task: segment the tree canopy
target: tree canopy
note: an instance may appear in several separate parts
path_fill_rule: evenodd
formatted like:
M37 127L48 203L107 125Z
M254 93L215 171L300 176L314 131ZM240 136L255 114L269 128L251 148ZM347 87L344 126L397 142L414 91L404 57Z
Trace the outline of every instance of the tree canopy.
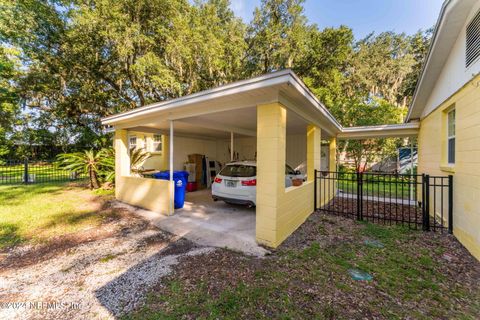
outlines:
M118 112L196 92L240 79L285 68L292 68L345 126L400 122L411 98L430 37L429 31L408 35L391 32L370 35L356 41L349 26L321 29L306 19L302 0L263 0L255 11L251 22L245 23L233 13L228 0L49 0L0 0L0 106L1 124L0 139L24 143L38 141L63 146L75 144L85 147L100 147L107 143L101 133L100 118ZM0 150L0 156L8 152Z

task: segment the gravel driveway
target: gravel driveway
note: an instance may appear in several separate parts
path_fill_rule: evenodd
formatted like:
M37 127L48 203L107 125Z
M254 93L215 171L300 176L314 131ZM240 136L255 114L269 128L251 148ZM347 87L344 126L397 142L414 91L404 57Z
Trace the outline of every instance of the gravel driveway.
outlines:
M41 247L18 247L0 256L0 319L112 319L134 309L143 303L147 291L163 277L171 273L172 267L180 263L184 257L200 255L214 251L214 248L198 246L189 241L159 230L145 222L131 217L114 222L102 228L108 228L108 236L98 239L92 238L68 248L58 248L59 253L46 259L28 257L37 252L43 252Z

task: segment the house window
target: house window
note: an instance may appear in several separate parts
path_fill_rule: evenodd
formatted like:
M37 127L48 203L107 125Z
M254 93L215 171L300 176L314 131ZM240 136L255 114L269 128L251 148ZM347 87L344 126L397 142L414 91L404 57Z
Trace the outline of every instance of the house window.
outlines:
M466 63L466 67L468 67L474 63L480 56L480 10L468 25L466 29L466 55L465 59Z
M156 135L153 135L153 151L156 152L161 152L162 150L162 135L158 134L154 134Z
M452 110L447 113L447 136L447 149L448 163L450 164L454 164L455 162L455 109Z
M137 137L135 136L129 136L129 141L128 139L129 143L129 150L136 149L137 147Z

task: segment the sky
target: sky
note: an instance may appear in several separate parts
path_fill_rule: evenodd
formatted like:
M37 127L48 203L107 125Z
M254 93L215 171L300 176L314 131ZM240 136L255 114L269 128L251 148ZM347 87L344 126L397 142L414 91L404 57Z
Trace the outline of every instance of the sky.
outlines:
M404 32L407 34L412 34L421 29L425 30L435 25L443 0L306 0L304 6L306 15L310 23L316 23L322 29L326 27L337 27L341 25L346 25L353 29L356 39L361 39L371 32L380 33L384 31L394 31L398 33ZM231 0L231 7L237 16L240 16L246 23L251 20L254 8L260 4L260 0Z

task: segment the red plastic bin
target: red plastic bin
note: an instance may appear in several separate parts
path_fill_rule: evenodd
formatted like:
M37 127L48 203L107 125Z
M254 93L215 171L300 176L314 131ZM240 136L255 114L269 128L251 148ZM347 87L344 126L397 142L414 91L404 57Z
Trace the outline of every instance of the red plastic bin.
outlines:
M195 182L188 182L186 188L187 192L192 192L197 190L197 183Z

